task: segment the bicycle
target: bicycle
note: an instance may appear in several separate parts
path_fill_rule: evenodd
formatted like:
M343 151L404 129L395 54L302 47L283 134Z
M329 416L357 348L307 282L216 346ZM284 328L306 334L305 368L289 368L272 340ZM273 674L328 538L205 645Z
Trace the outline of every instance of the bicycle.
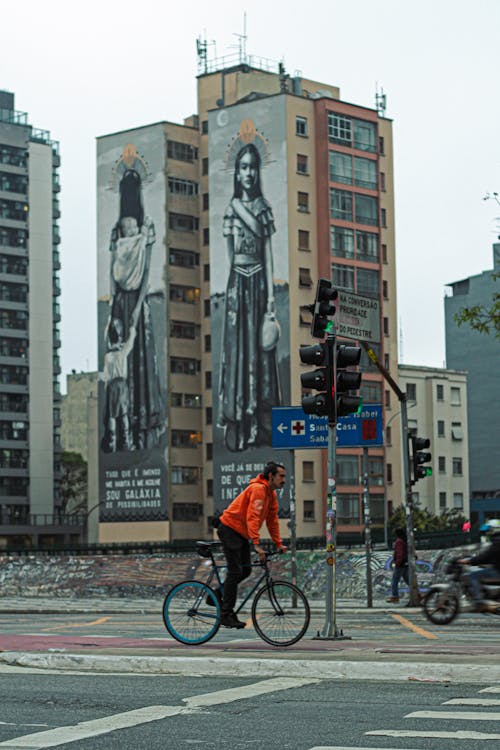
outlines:
M221 592L223 585L219 571L227 565L218 565L214 558L214 552L222 543L215 541L198 541L195 548L199 556L210 559L211 567L206 581L187 580L174 585L165 597L162 612L164 624L169 633L178 641L187 645L199 645L205 643L215 636L221 626L221 600L211 585L216 583ZM283 647L292 645L301 639L307 631L310 619L310 609L306 596L298 587L291 583L272 579L267 561L276 553L266 553L265 562L253 562L251 567L262 567L264 571L235 610L237 615L253 595L251 614L252 623L258 635L270 645ZM264 580L264 585L259 588Z

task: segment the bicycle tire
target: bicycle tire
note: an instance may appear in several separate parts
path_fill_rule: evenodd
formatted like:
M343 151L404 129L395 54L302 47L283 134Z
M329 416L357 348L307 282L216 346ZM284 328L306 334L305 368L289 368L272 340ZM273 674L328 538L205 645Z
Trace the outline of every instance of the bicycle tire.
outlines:
M310 618L310 608L306 596L296 585L283 581L274 581L265 585L257 592L253 601L251 615L254 627L258 635L270 645L283 647L292 645L301 639L308 629ZM293 608L294 596L296 597L296 606Z
M206 584L196 580L187 580L174 585L165 597L162 610L163 619L166 629L174 639L186 645L199 645L205 643L215 636L220 627L220 603L213 589ZM207 604L207 599L211 601L211 605Z

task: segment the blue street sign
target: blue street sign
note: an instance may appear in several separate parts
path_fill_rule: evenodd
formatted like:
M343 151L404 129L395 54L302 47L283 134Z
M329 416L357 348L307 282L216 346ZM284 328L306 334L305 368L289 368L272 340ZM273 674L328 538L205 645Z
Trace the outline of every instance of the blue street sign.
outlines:
M307 414L299 407L274 407L272 411L272 447L279 449L303 449L328 448L328 424L327 417ZM337 447L360 447L383 446L382 413L382 406L378 404L369 404L362 407L361 413L339 418L336 428Z

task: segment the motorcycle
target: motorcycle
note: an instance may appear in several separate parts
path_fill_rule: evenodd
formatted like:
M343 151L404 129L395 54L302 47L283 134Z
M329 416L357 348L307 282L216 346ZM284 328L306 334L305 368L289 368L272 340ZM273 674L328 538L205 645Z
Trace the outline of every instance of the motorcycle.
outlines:
M468 573L473 569L469 566L461 563L456 559L449 562L445 570L448 581L431 585L422 602L424 612L428 620L437 625L446 625L452 622L460 612L473 612L478 611L469 586ZM489 607L480 611L500 615L500 573L498 581L486 580L482 583L484 595Z

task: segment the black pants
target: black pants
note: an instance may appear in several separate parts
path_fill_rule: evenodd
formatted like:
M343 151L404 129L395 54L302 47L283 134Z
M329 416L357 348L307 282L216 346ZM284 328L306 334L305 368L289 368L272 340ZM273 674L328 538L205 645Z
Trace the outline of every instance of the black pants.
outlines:
M227 563L227 573L224 585L224 589L222 607L222 613L227 614L233 611L235 606L237 595L237 588L239 583L250 575L251 571L250 554L250 548L249 541L229 527L221 523L218 528L218 535L222 543L223 549Z

